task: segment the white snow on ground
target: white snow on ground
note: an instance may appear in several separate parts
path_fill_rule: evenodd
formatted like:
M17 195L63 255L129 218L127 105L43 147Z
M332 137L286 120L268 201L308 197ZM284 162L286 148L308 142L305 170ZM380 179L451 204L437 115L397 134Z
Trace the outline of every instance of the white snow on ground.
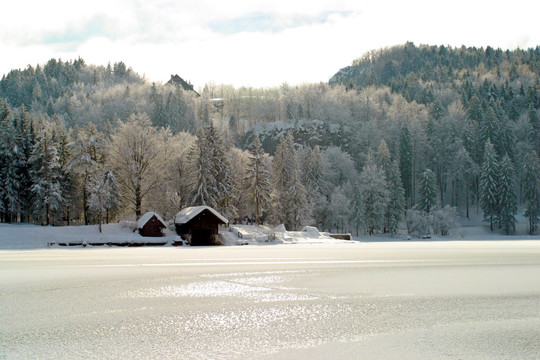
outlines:
M87 244L98 243L142 243L171 242L175 239L177 235L171 231L166 229L164 231L166 236L157 238L147 237L143 237L129 228L125 227L118 223L114 224L102 225L102 233L99 232L98 225L80 226L45 226L25 224L8 224L0 223L0 249L28 249L47 248L49 243L62 244L73 243Z
M366 236L368 235L353 236L353 241L335 239L313 227L307 227L302 231L288 231L281 225L277 227L246 225L232 225L220 228L221 239L224 245L262 245L285 244L349 244L369 242L421 241L426 242L435 241L490 240L540 240L540 235L530 236L526 235L526 222L520 221L517 225L517 235L502 235L498 231L490 232L489 227L477 219L462 221L461 227L455 230L448 236L441 236L433 235L428 239L410 238L406 233L406 229L400 229L402 234L394 237L387 235ZM49 243L56 247L66 243L85 245L119 243L125 244L160 243L166 242L168 246L179 237L172 231L165 229L165 236L159 238L143 237L124 224L115 224L103 225L103 233L99 233L97 225L83 226L44 226L25 224L8 224L0 223L0 250L19 249L34 249L47 248Z

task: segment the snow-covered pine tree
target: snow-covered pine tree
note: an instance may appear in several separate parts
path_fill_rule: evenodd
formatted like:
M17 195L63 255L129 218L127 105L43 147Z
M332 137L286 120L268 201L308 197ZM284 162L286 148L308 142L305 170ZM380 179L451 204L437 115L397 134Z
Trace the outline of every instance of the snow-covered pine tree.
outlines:
M302 170L303 176L303 182L305 186L308 191L312 191L321 188L321 181L323 174L322 161L321 154L319 146L313 147L308 147L305 152Z
M235 216L236 210L232 206L232 187L230 175L230 165L226 156L226 148L222 137L213 125L209 125L200 129L197 134L197 138L194 145L189 154L194 172L192 198L193 205L206 205L215 208L226 216L231 217Z
M474 179L478 176L479 170L477 165L473 160L462 142L458 141L456 145L457 149L450 167L450 171L452 175L452 183L453 189L452 189L454 200L454 205L457 206L459 202L460 194L463 194L465 198L466 212L466 217L469 218L469 205L470 189Z
M359 234L359 230L365 227L364 215L365 209L365 205L363 199L361 185L358 181L348 189L350 190L347 194L350 201L351 206L350 219L351 228L356 230L356 236L360 235Z
M19 152L19 167L20 183L21 185L19 195L21 199L22 207L21 219L25 218L29 222L31 217L34 198L31 188L33 184L31 173L31 169L32 165L30 161L35 144L35 132L33 122L33 116L22 108L21 107L20 117L14 123L14 127L16 135L16 141Z
M480 197L481 205L484 215L484 221L490 222L490 230L493 231L493 224L497 219L499 212L498 181L499 172L498 167L498 162L493 144L488 140L485 145L483 162L480 174Z
M400 175L398 162L394 160L390 165L386 174L388 189L388 200L386 216L386 226L389 233L393 235L397 233L399 222L403 217L405 209L405 200L404 191Z
M193 169L193 176L192 180L193 186L191 201L193 205L206 205L217 209L218 202L216 178L216 170L213 165L212 152L208 148L206 132L206 128L202 127L197 133L195 142L188 155L191 161L191 165Z
M517 211L517 198L515 190L514 174L515 170L510 157L506 154L501 160L498 167L498 178L497 185L499 205L499 225L503 230L505 234L509 234L515 232L515 224L516 222L515 215Z
M9 119L0 123L0 213L4 213L3 217L6 222L10 222L17 218L22 208L20 193L21 189L20 174L20 162L23 158L20 153L15 137L13 123Z
M524 215L529 219L529 234L534 235L536 231L537 227L540 222L540 161L537 154L534 150L530 150L525 156L523 163L522 175L523 193L523 198L526 208Z
M286 214L288 204L287 197L287 192L291 182L292 172L296 165L295 159L296 155L292 133L288 132L281 137L276 149L273 160L273 192L272 196L273 208L273 215L277 223L285 223L288 218Z
M307 194L304 186L301 180L301 170L299 166L295 166L292 171L290 182L286 195L286 211L285 215L287 220L285 221L286 228L293 230L297 230L303 225L309 222L310 218L310 214L308 212Z
M478 133L481 146L485 149L485 145L488 140L492 143L496 151L500 150L500 147L498 143L498 129L500 126L500 122L496 111L494 102L492 100L479 125L479 131ZM498 155L502 155L501 154L497 152Z
M54 128L53 140L57 145L60 170L59 177L60 175L60 183L63 195L63 200L59 210L63 214L62 218L67 219L67 225L70 225L70 219L71 215L70 212L74 204L76 197L74 193L75 187L75 178L72 173L68 169L71 158L71 151L69 136L60 118L56 118Z
M413 155L413 151L411 138L410 133L407 126L403 126L401 129L399 141L399 150L400 154L399 161L399 167L402 183L403 188L405 192L405 196L406 200L411 198L412 190L412 175Z
M211 158L216 178L216 190L217 210L227 217L232 218L236 216L236 209L231 205L233 204L232 197L233 195L231 179L231 170L227 155L226 157L227 149L223 137L211 123L207 128L206 134L207 136L207 143L211 152Z
M424 214L428 214L437 207L437 182L435 174L430 169L426 169L421 175L419 184L418 193L418 200L417 205L418 209L424 213Z
M362 171L359 176L359 189L364 206L364 219L364 223L369 235L371 235L382 230L384 226L384 216L386 212L388 193L388 189L386 179L384 172L375 162L372 154L368 154L368 158Z
M267 162L268 156L264 151L257 135L251 145L250 155L247 172L245 180L246 188L255 216L256 223L257 225L261 224L261 217L264 211L268 209L272 189L270 184L271 175L267 168Z
M51 219L51 213L58 209L62 203L63 199L61 184L61 169L59 161L57 146L53 141L53 136L52 125L46 121L41 122L41 128L37 135L36 141L30 161L32 165L31 173L33 180L33 184L31 188L36 200L34 203L35 214L44 218L46 225L50 225Z

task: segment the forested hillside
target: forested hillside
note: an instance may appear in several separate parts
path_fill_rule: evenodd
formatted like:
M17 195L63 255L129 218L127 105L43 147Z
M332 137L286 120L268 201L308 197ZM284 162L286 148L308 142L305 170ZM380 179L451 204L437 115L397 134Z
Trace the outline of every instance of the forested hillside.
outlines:
M534 232L540 211L540 94L540 48L524 50L406 45L371 52L340 71L327 83L259 89L206 83L197 93L176 84L152 84L122 62L104 67L86 64L82 59L65 62L53 59L46 64L9 72L0 80L0 220L63 224L73 220L93 223L137 215L150 209L170 218L184 206L206 204L217 208L231 218L251 217L293 228L313 224L322 229L368 233L397 232L399 221L405 221L410 233L447 232L458 216L467 217L473 212L481 212L494 231L513 232L517 213L526 215Z

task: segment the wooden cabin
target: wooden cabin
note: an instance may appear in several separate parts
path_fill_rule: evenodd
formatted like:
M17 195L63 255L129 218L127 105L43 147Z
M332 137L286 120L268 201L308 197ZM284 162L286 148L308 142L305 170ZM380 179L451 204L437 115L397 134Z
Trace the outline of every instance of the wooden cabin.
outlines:
M141 236L148 237L163 237L163 229L166 228L166 225L162 218L155 212L147 212L138 220L137 224L137 228Z
M219 244L218 230L220 225L226 225L230 222L216 210L207 206L199 206L195 207L189 207L184 209L175 216L175 228L177 233L192 246L211 245L215 245Z

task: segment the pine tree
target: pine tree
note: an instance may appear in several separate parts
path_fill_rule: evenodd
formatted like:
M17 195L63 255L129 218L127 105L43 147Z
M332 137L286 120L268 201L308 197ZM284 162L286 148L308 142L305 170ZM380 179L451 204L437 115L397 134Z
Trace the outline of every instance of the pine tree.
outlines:
M498 164L495 151L491 141L487 141L484 150L484 157L480 177L480 197L481 205L484 215L484 221L488 221L490 224L490 230L493 231L493 225L496 220L499 213L498 180Z
M288 217L286 216L287 206L287 192L291 182L292 170L294 169L296 161L295 160L296 153L294 147L294 141L291 133L288 132L281 137L276 149L273 160L273 210L275 219L279 223L284 223Z
M517 209L517 197L515 191L514 177L515 169L509 156L505 155L501 160L498 167L498 182L497 186L498 190L499 210L499 225L503 230L505 234L509 234L515 231L515 225L516 221L515 216Z
M399 171L399 167L397 161L393 161L390 166L386 175L388 190L388 202L386 216L386 226L388 231L393 235L397 233L399 222L402 218L405 210L405 198Z
M11 222L20 212L22 207L20 195L21 188L20 169L20 161L22 158L15 137L13 125L12 121L7 121L0 123L0 213L4 212L4 217L7 222Z
M528 117L532 130L530 136L531 142L535 149L538 155L540 156L540 118L536 109L531 102L528 109Z
M259 138L256 136L251 146L250 157L248 165L247 175L245 180L246 184L246 189L249 195L249 201L253 204L254 208L256 224L261 225L261 216L268 207L270 201L271 189L271 185L270 180L271 176L266 166L267 156L262 148Z
M301 181L301 170L297 165L292 171L290 182L286 195L286 226L293 231L299 229L301 225L305 224L308 220L309 216L307 206L307 194L304 186Z
M192 192L192 203L199 205L206 205L215 208L226 216L231 217L235 216L236 209L232 208L232 188L230 176L230 166L226 157L226 148L222 138L213 125L209 125L200 129L194 147L190 153L190 157L194 168L194 188Z
M222 136L212 124L207 129L207 141L210 146L210 149L212 162L216 176L216 185L217 209L226 216L231 217L236 217L236 210L232 205L232 190L230 165L226 156L227 150Z
M364 206L364 223L369 235L372 235L383 230L388 198L388 188L384 172L375 162L372 155L370 153L359 178L359 188Z
M273 172L273 183L274 187L273 198L273 209L275 220L285 225L287 229L296 229L298 226L307 221L308 216L306 212L307 206L306 190L302 182L302 176L294 144L293 134L289 132L282 136L278 144L274 155Z
M523 163L522 177L523 187L523 197L526 208L524 215L529 219L529 234L534 235L540 221L540 161L535 151L530 151L525 156Z
M363 200L362 191L362 186L359 181L351 187L351 192L347 194L350 200L351 204L350 222L352 226L356 231L356 236L358 236L360 228L365 228L365 220L364 216L365 210L365 205Z
M40 131L30 159L32 166L31 174L33 179L33 183L31 190L35 196L36 200L34 206L36 215L43 215L46 225L50 225L52 212L58 209L62 203L63 197L61 185L61 180L60 167L57 146L53 141L52 125L46 122L44 122Z
M408 129L406 126L402 126L399 141L400 156L399 161L399 167L403 188L405 192L405 198L410 200L412 192L412 183L413 153L411 137Z
M196 205L206 205L217 209L218 201L218 197L216 192L217 186L216 181L216 170L213 164L212 153L208 148L206 133L205 128L202 128L198 131L195 143L189 154L192 163L194 178L193 180L194 188L192 192L192 198L191 202Z
M435 174L430 169L426 169L422 174L420 180L418 192L419 199L417 205L419 210L423 212L424 214L428 214L437 207L437 183Z

